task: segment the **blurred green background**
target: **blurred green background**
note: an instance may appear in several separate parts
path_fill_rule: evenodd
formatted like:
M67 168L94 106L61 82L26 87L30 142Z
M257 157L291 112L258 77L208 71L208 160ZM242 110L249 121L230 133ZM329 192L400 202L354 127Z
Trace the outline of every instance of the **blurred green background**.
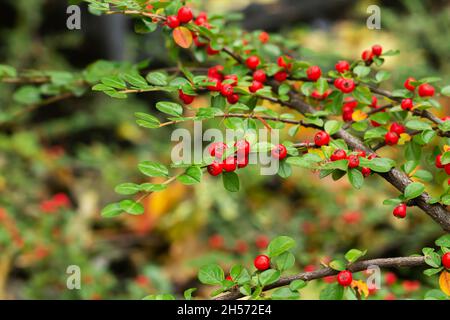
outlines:
M217 262L227 266L237 262L250 266L255 255L263 250L268 240L277 235L289 235L298 242L296 271L320 267L320 263L351 248L368 249L368 257L397 256L420 253L421 248L432 243L442 232L425 214L414 212L404 221L396 221L382 201L394 193L394 189L375 177L370 178L361 191L355 192L347 181L319 180L317 174L297 168L288 181L275 176L260 176L257 167L242 172L243 189L235 195L224 191L220 180L208 179L193 188L174 183L167 190L150 196L145 203L146 213L138 217L125 216L109 220L100 218L99 211L107 203L118 199L113 186L126 181L144 182L136 167L141 160L152 160L169 163L172 144L170 140L171 127L151 132L135 125L133 114L138 111L154 112L153 105L164 95L154 93L135 96L124 101L111 99L103 94L88 92L81 98L73 98L32 110L17 120L12 128L0 128L0 299L140 299L151 293L173 293L180 296L186 288L200 287L195 296L205 298L209 295L196 279L198 267L209 262ZM398 87L409 74L418 77L437 75L450 82L450 4L446 1L375 1L381 8L382 30L370 30L366 28L367 8L373 1L337 1L275 0L253 1L207 0L194 2L197 11L242 13L242 25L249 30L264 29L272 34L279 33L296 55L313 61L329 71L338 59L356 59L365 48L377 43L388 49L401 49L401 54L388 60L385 67L394 73L389 85ZM10 65L20 70L68 70L76 72L99 60L111 60L135 63L149 58L151 70L174 65L176 61L167 55L163 35L159 32L146 36L135 34L129 19L122 17L98 17L90 15L83 6L81 30L66 30L66 2L59 0L2 0L0 14L0 64ZM427 290L436 287L437 279L423 276L420 269L395 270L399 279L394 286L386 286L371 295L372 299L403 298L422 298ZM18 86L13 84L0 84L0 115L12 114L25 107L13 99ZM68 290L66 268L70 265L79 265L82 275L82 290ZM59 193L67 194L69 201L53 211L45 203ZM317 298L324 281L320 279L303 291L303 298ZM310 137L312 132L302 130L296 137L300 140ZM205 97L195 102L199 106L209 103ZM442 102L444 115L449 106ZM106 67L98 63L90 68Z

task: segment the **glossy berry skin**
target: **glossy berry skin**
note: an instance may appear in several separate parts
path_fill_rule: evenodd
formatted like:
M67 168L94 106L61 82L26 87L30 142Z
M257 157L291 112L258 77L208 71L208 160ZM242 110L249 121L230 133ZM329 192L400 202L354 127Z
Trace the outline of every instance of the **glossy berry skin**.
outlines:
M248 155L240 156L239 154L237 157L237 167L240 168L244 168L248 165L249 161L249 159Z
M177 16L172 16L174 15L167 17L167 23L168 27L173 28L171 29L177 28L180 24L180 22Z
M404 87L408 90L410 91L414 91L416 87L415 86L411 84L411 82L415 82L417 81L416 79L412 77L408 77L405 81L404 83Z
M344 93L350 93L354 90L355 86L353 79L343 79L343 80L340 85L342 87L338 88Z
M238 79L237 75L233 74L229 74L231 75L226 75L224 78L224 80L229 80L226 82L230 82L229 84L232 86L236 86L238 83Z
M406 217L406 205L402 203L402 204L399 205L395 207L393 211L393 215L398 218L400 218L402 219Z
M221 142L214 142L208 147L208 151L210 155L217 158L217 159L221 159L223 155L225 150L227 149L227 145L225 143Z
M344 81L344 78L338 78L334 80L334 85L337 89L341 90L343 81Z
M342 270L344 271L340 271L337 276L337 280L340 285L345 287L349 286L352 282L353 278L352 279L352 274L351 272L347 270Z
M392 132L394 132L399 135L402 135L400 134L405 133L405 127L402 125L396 122L392 123L389 130Z
M441 161L442 156L441 154L437 156L435 160L435 166L440 169L444 168L444 166Z
M344 61L338 61L335 66L336 71L340 72L338 73L343 73L350 70L350 65L347 61L343 60Z
M236 170L237 166L237 161L235 157L234 156L230 156L223 161L222 166L224 171L227 172L232 172Z
M449 174L450 176L450 164L446 164L445 166L444 164L444 169L448 176Z
M378 45L373 45L372 47L372 51L373 55L378 56L380 56L382 53L382 46Z
M264 87L263 83L262 83L258 81L253 81L250 87L249 86L249 91L253 93L254 93L263 88Z
M227 99L228 103L232 104L236 104L239 100L239 98L240 98L238 94L233 94L229 96L227 96Z
M231 96L234 92L233 86L230 84L222 84L221 89L221 94L225 97Z
M264 255L258 255L254 260L254 266L255 266L257 270L262 271L266 270L270 268L270 259L268 256Z
M180 22L181 23L188 23L193 19L193 15L192 10L188 7L184 7L186 6L179 8L177 15L178 19Z
M317 81L321 76L321 71L320 67L316 66L312 66L308 68L306 72L307 76L308 79L313 81Z
M396 145L398 143L399 137L397 133L393 132L387 132L385 136L385 143L388 145Z
M279 66L288 70L290 70L292 66L292 63L288 63L288 58L284 56L280 56L279 58L278 56L277 62L278 66Z
M435 91L434 87L431 85L427 83L423 83L425 84L421 84L418 88L418 92L419 96L424 97L430 97L434 95Z
M401 108L406 111L412 110L413 106L413 100L409 98L405 98L407 99L403 99L401 103Z
M372 62L373 58L373 54L371 50L365 50L364 52L363 50L361 57L363 61L368 62Z
M251 56L246 60L246 64L249 69L256 69L260 63L260 59L256 56Z
M285 159L287 156L287 150L285 146L281 144L278 145L272 149L271 153L273 158L281 160Z
M314 141L317 146L321 146L328 145L330 141L330 137L329 134L324 131L320 131L318 132L317 132L314 138Z
M213 176L217 176L222 173L223 168L222 164L215 162L214 162L209 165L208 164L207 170L209 174Z
M188 95L186 94L180 89L179 92L179 96L180 100L182 100L184 104L188 105L192 103L194 101L195 97L195 96Z
M342 149L338 149L333 152L334 153L330 156L330 160L334 162L335 161L343 160L347 158L347 156L346 152Z
M288 75L285 71L280 71L274 74L274 79L279 82L283 82L284 81L287 79Z
M361 168L361 172L365 178L366 177L367 177L371 175L371 169L366 167L362 167L364 168Z
M244 140L238 140L234 145L236 149L236 152L239 154L243 153L244 155L248 155L250 152L250 144L248 141Z
M351 168L355 168L359 166L360 162L359 157L356 155L351 155L347 157L348 163L348 167Z
M265 83L267 79L266 73L263 70L259 69L261 70L256 70L253 74L253 80L263 83Z
M442 264L446 269L450 269L450 252L445 253L442 257Z
M211 91L221 91L221 87L222 85L220 81L218 79L214 78L210 78L209 77L208 82L213 83L215 84L207 86L207 89Z

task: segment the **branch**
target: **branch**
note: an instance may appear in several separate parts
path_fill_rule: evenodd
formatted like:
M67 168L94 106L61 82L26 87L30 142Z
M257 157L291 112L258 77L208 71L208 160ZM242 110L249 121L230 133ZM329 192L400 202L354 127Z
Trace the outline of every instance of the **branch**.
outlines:
M366 270L371 266L400 268L401 267L413 267L425 265L425 261L423 256L416 256L412 257L407 257L385 258L366 260L353 263L348 268L348 270L354 273ZM282 277L276 282L268 286L264 287L264 290L268 290L288 285L295 280L309 281L335 275L340 272L328 267L310 272L305 272L290 276ZM246 297L236 289L233 290L216 298L215 300L233 300Z

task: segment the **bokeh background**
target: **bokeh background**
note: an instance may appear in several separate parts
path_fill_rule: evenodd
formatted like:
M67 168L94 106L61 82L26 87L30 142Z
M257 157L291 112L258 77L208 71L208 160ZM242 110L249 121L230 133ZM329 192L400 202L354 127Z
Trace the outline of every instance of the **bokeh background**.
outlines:
M147 197L144 215L105 219L100 217L100 210L105 204L120 199L114 192L114 186L127 181L144 182L137 169L139 161L152 160L170 164L170 128L148 131L135 125L133 113L140 111L156 113L153 106L163 95L154 93L135 96L124 101L112 99L100 93L87 92L82 98L73 98L32 110L16 121L13 129L0 129L0 299L140 299L151 293L172 293L181 297L184 289L198 287L195 297L207 298L209 292L199 284L195 275L200 265L215 261L226 267L237 261L250 267L254 256L263 250L269 240L278 235L288 235L297 240L295 271L310 270L352 248L368 249L368 257L397 256L419 253L422 247L431 245L442 232L427 216L413 210L407 220L398 221L392 217L391 208L382 205L382 201L396 194L392 188L376 177L368 179L363 189L356 193L346 181L319 180L317 174L297 168L290 179L260 176L258 168L252 167L242 173L242 190L234 195L225 191L220 180L207 178L199 185L189 187L174 183L166 190ZM272 34L277 33L295 49L296 55L312 61L329 71L338 59L357 59L363 50L377 43L388 49L401 49L401 55L388 59L385 68L394 72L388 86L400 86L406 77L440 76L448 83L450 79L450 2L444 1L263 0L207 0L195 2L197 9L228 14L249 30L264 29ZM82 30L70 31L66 29L66 0L2 0L0 6L0 64L12 65L19 70L80 70L99 60L111 60L135 62L149 59L152 70L173 65L177 62L167 55L163 34L135 35L130 19L121 16L99 17L91 15L82 7ZM371 299L408 298L423 298L426 291L437 286L436 278L423 276L420 269L394 270L398 280L371 295ZM17 86L13 84L0 84L0 114L15 112L25 106L15 103L13 96ZM366 28L367 8L372 3L381 7L382 30L370 30ZM67 290L67 265L79 265L82 273L82 290ZM315 281L302 291L304 298L316 299L326 280ZM302 129L295 139L306 140L313 133ZM56 209L48 204L56 196L60 205ZM207 105L209 101L199 98L196 102L197 106ZM443 102L442 115L446 114L448 100ZM386 150L385 155L395 158L394 151Z

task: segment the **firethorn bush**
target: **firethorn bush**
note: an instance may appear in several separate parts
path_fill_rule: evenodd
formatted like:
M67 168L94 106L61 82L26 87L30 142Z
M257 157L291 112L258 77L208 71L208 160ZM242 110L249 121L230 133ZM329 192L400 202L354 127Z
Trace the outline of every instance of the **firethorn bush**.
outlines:
M310 281L323 279L327 284L320 294L320 299L364 299L379 288L371 288L364 280L369 276L363 272L371 266L387 268L428 266L424 273L428 276L439 275L440 290L429 291L427 298L448 299L450 292L450 215L446 207L450 202L450 117L439 118L434 111L441 108L439 99L450 96L450 88L437 77L414 78L414 74L404 80L403 86L390 91L383 87L392 74L382 68L385 61L398 54L398 50L375 44L360 53L360 58L354 61L338 60L332 70L321 69L318 61L307 61L288 50L278 36L274 41L266 31L245 32L229 23L226 16L212 15L194 10L185 1L109 0L85 0L94 15L125 15L134 20L135 33L148 34L160 28L167 38L167 53L178 57L178 64L173 68L148 72L146 63L128 64L97 62L78 74L51 72L47 74L53 84L45 89L49 100L43 100L35 87L21 87L15 94L16 101L30 103L46 103L68 97L80 97L90 90L103 93L112 99L126 100L132 96L152 92L164 92L169 98L157 102L153 107L166 117L162 120L149 112L134 113L136 124L142 128L152 130L194 122L210 122L238 132L240 136L232 141L215 141L206 147L209 156L199 162L161 163L149 160L139 163L137 170L152 181L143 183L123 182L114 189L123 199L105 206L101 213L104 218L112 218L125 214L140 216L146 211L143 203L150 194L165 191L171 183L177 182L189 186L201 183L203 179L221 179L227 192L239 192L241 185L240 176L258 154L265 154L279 161L278 177L289 180L293 170L310 170L316 172L325 183L335 183L346 178L353 188L362 194L367 180L382 179L390 186L391 196L383 201L383 210L379 210L378 215L391 215L399 219L409 220L412 207L416 207L446 233L434 240L435 248L424 248L414 256L362 260L367 250L351 248L340 257L327 259L320 268L313 267L301 273L289 273L296 261L296 241L289 236L277 236L272 239L259 239L257 246L264 251L246 265L234 265L225 272L218 262L199 267L198 279L202 284L214 286L210 296L220 299L235 299L245 297L253 299L299 299L302 291ZM282 143L258 142L249 132L263 127L269 131L287 128L290 138ZM19 77L18 72L12 67L3 65L0 69L0 76L6 78ZM63 199L55 198L42 204L43 211L55 211ZM296 141L297 132L308 129L314 131L311 141ZM145 297L149 299L174 299L172 295L164 293ZM396 282L395 273L382 280L383 285L391 286ZM220 236L210 239L211 246L218 248L222 246ZM210 102L198 108L193 106L201 96ZM183 296L190 300L196 288L189 288ZM15 116L3 120L1 126L10 126ZM412 290L416 283L404 283L404 290ZM395 158L384 156L389 149ZM347 221L358 219L349 213Z

